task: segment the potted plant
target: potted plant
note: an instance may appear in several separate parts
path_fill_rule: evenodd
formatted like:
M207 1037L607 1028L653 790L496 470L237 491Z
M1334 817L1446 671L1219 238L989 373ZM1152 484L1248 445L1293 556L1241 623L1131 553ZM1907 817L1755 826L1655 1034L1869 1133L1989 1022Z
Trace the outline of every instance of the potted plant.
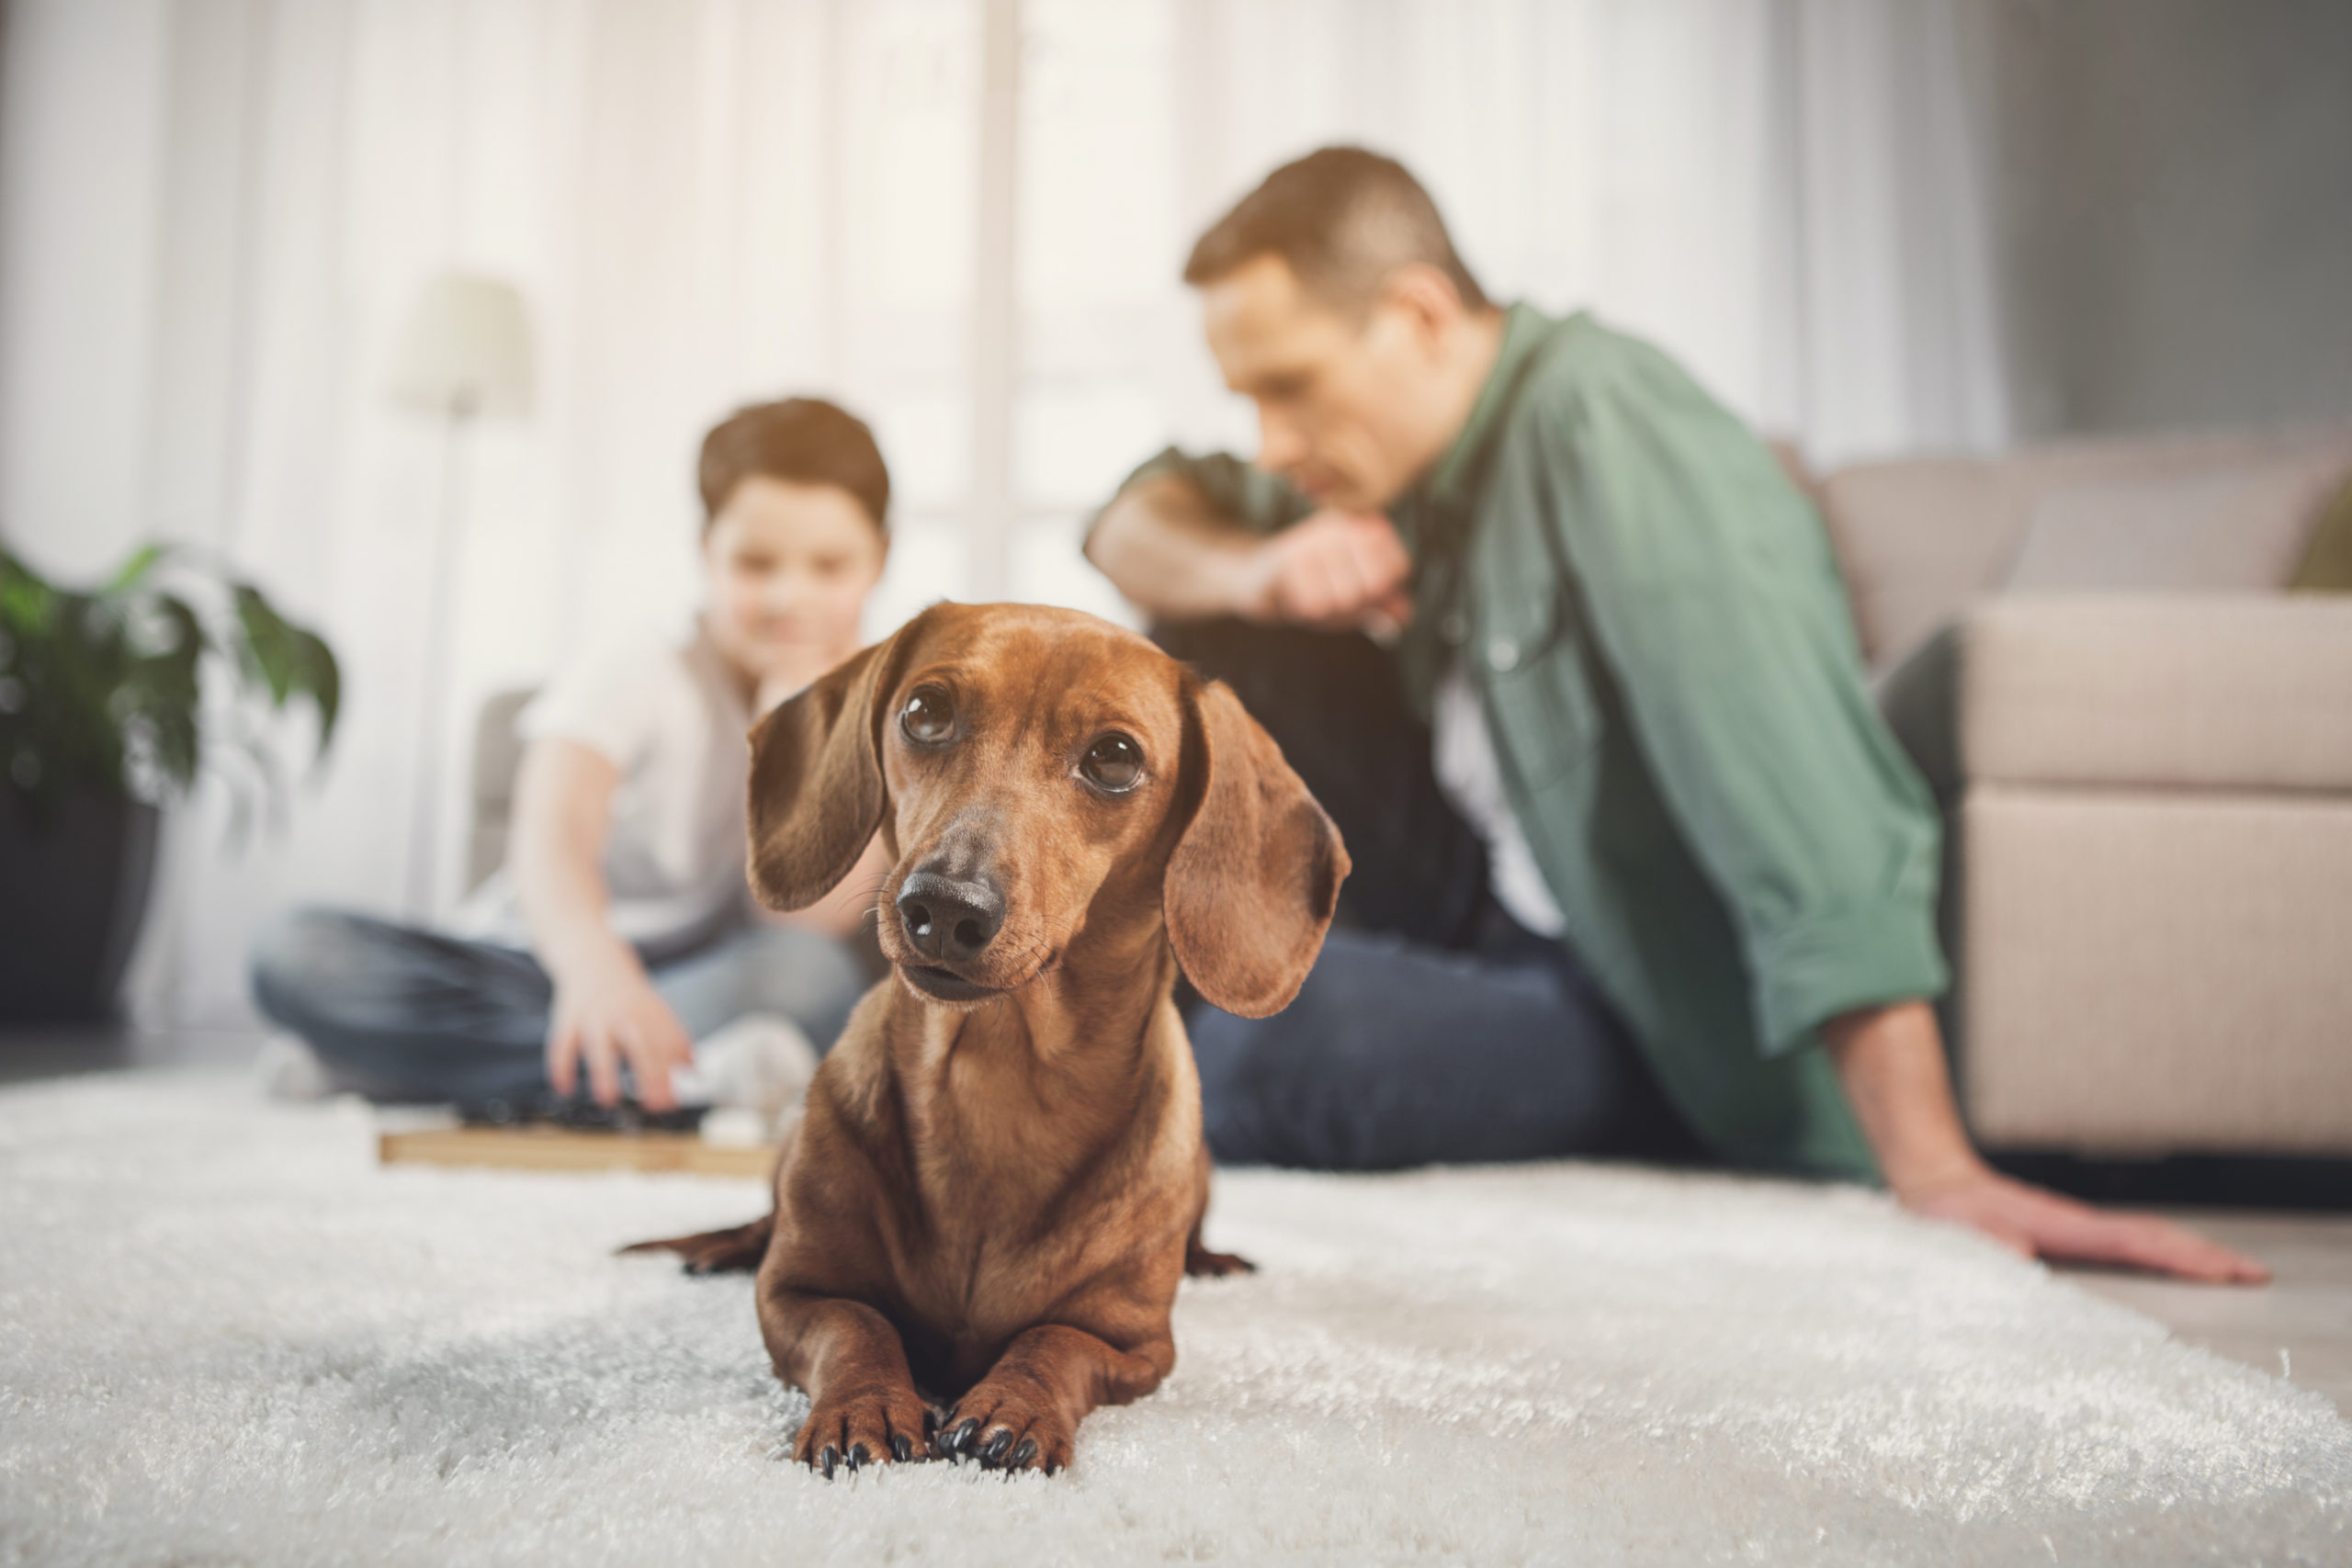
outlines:
M282 617L257 589L186 549L148 545L98 587L75 591L50 582L0 547L0 1022L103 1019L110 1013L146 908L162 806L187 793L202 771L226 776L233 795L232 833L242 835L256 807L275 807L283 778L269 716L302 700L316 712L312 757L322 756L334 731L341 686L337 663L324 640Z

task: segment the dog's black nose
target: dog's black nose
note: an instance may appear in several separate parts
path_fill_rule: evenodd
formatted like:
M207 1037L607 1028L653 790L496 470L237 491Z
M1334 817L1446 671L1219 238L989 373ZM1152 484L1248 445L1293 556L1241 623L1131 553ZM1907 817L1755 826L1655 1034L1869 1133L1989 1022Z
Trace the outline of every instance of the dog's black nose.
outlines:
M905 933L911 945L923 956L942 963L967 960L985 949L1002 925L1004 910L1001 895L983 882L960 880L918 871L907 878L896 901Z

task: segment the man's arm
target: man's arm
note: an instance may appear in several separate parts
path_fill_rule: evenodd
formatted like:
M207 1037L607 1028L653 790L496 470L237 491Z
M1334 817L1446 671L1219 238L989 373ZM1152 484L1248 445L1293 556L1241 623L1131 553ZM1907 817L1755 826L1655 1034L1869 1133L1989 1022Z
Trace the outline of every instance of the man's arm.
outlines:
M1181 620L1240 615L1256 596L1260 558L1266 542L1213 507L1193 483L1171 473L1141 478L1122 490L1101 513L1084 546L1087 556L1131 602L1153 615Z
M1998 1175L1974 1151L1956 1112L1937 1021L1926 1002L1912 1001L1849 1012L1822 1025L1822 1035L1855 1113L1898 1201L1921 1214L1972 1226L2028 1257L2142 1269L2212 1282L2255 1283L2270 1278L2263 1265L2158 1218L2109 1213Z
M1762 1046L1774 1055L1824 1042L1856 1121L1898 1198L1916 1212L1968 1224L2038 1257L2141 1266L2209 1280L2259 1280L2260 1266L2154 1219L2110 1215L1996 1175L1972 1148L1953 1103L1940 1034L1924 1000L1881 1005L1881 998L1932 997L1948 980L1932 924L1939 829L1930 802L1871 705L1821 525L1753 436L1657 352L1626 343L1587 361L1554 430L1561 541L1580 577L1580 604L1619 683L1630 725L1692 852L1728 904L1750 966Z
M1153 616L1180 621L1224 616L1389 633L1410 618L1410 559L1385 517L1318 511L1274 534L1255 534L1224 513L1189 479L1165 472L1143 477L1126 486L1101 513L1085 545L1088 557L1126 597Z

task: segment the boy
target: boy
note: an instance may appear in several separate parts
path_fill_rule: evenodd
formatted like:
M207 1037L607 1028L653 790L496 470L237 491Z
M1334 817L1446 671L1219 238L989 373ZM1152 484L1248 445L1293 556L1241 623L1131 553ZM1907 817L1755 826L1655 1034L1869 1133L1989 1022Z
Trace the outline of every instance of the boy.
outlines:
M462 908L451 934L404 927L338 910L296 909L266 931L254 955L253 989L263 1011L316 1055L280 1045L263 1070L277 1093L349 1088L379 1099L526 1105L585 1086L599 1104L616 1105L627 1087L648 1111L671 1111L686 1097L772 1111L809 1066L802 1037L827 1048L866 984L852 939L881 863L861 866L829 902L794 916L769 916L750 901L745 878L746 733L753 718L856 649L861 613L887 554L888 470L865 424L829 402L794 399L744 409L709 432L699 457L706 603L689 637L620 644L564 671L526 709L508 862Z

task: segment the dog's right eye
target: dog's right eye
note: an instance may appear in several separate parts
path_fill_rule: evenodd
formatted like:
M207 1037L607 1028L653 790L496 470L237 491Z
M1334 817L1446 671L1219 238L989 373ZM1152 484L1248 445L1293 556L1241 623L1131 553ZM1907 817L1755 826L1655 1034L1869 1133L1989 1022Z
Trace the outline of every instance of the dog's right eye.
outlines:
M954 738L956 728L956 716L951 698L944 688L933 684L917 688L910 696L901 711L899 723L903 732L911 740L922 745L939 745Z

